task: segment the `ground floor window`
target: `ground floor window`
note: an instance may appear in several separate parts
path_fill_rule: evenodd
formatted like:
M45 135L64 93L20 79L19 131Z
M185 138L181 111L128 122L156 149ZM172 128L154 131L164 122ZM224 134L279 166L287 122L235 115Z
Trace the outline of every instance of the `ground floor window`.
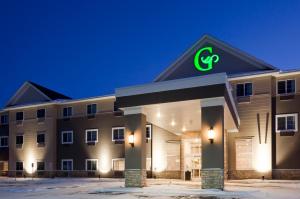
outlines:
M86 170L89 171L96 171L98 166L98 160L96 159L86 159Z
M61 162L61 170L66 171L72 171L73 169L73 160L71 159L63 159Z
M253 154L252 139L250 138L247 138L243 139L237 139L235 140L236 146L236 169L239 170L252 170L253 168L252 162Z
M21 161L17 162L16 163L16 170L19 171L23 171L23 162L19 162Z
M114 159L112 160L113 166L113 170L116 171L124 171L125 169L125 159L121 158L119 159Z
M45 169L45 163L42 161L38 161L37 164L37 171L44 171Z

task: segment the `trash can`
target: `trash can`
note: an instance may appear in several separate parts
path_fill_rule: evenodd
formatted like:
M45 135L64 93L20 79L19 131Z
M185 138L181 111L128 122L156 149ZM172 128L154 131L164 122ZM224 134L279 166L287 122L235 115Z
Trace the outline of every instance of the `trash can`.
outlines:
M186 181L190 181L191 179L191 172L190 171L186 171L185 174L185 179Z

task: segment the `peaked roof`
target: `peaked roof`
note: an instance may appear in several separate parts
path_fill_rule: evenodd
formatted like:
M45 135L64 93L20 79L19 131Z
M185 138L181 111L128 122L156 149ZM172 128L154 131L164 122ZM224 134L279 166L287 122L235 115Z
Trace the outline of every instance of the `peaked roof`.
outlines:
M32 103L28 101L32 101L37 102L37 101L41 102L59 100L64 99L71 99L71 98L55 91L30 81L26 81L15 93L6 104L6 107L22 104ZM28 89L32 89L30 90L36 94L37 95L31 96L36 99L26 99L26 102L20 102L20 101L25 94L28 93ZM31 94L28 95L32 95L32 92Z
M184 64L192 54L193 56L195 52L195 50L204 45L207 43L209 43L222 50L228 53L237 57L241 60L245 62L250 64L258 70L258 71L265 70L271 71L270 70L276 71L280 70L275 67L242 51L234 47L209 35L205 35L199 39L194 45L187 50L177 59L168 67L153 80L156 81L163 81L165 80L180 67L187 67Z

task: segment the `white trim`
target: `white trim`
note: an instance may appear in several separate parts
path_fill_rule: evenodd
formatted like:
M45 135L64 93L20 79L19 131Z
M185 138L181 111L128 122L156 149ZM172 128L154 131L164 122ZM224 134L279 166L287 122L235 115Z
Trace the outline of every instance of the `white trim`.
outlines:
M62 107L62 118L71 118L73 115L73 106L66 106L66 107ZM72 114L68 116L64 116L64 109L66 108L68 111L68 108L71 108L72 112Z
M138 114L140 113L145 114L143 107L139 106L134 106L136 107L127 107L123 109L124 116L125 115L129 115Z
M125 127L112 127L112 139L113 143L115 141L124 141L125 139ZM114 137L114 130L120 130L118 129L123 129L124 131L124 139L119 139L115 140Z
M61 159L61 171L73 171L73 159ZM63 162L68 162L66 161L71 161L72 162L71 167L72 167L71 170L63 170Z
M279 79L281 80L277 80L276 83L276 95L278 96L282 96L294 94L296 93L296 88L297 90L296 86L296 82L297 84L296 79ZM287 81L288 81L290 80L294 80L295 82L294 86L295 84L295 91L291 93L287 93ZM278 83L281 82L285 82L285 88L286 92L281 94L278 93Z
M200 106L203 107L219 106L224 106L225 102L225 101L224 97L216 97L212 98L208 98L200 99Z
M276 133L285 132L298 132L298 113L294 113L290 114L276 114L275 119L275 126L276 130L275 128ZM286 118L290 116L294 116L295 118L295 129L294 129L278 130L278 118L283 117L285 117ZM286 128L287 126L287 118L286 120Z
M86 129L85 132L85 143L97 143L98 141L98 129ZM87 133L90 131L96 131L96 141L88 141L87 138Z
M0 148L8 148L9 142L9 136L0 136ZM7 138L7 145L6 146L2 146L1 143L1 139L3 138Z
M152 138L152 124L147 124L146 126L146 130L148 126L150 129L150 137L148 139L146 136L146 139L151 140ZM147 137L147 134L146 135Z
M74 142L73 137L74 139L73 134L73 130L68 130L64 131L61 131L61 144L73 144L73 140ZM66 133L71 133L72 134L71 138L72 136L72 142L64 142L63 139L63 134L65 134Z
M112 159L112 163L111 167L112 171L125 171L125 158L114 158ZM123 160L124 162L124 170L114 170L114 161L118 161L116 160Z
M97 171L99 167L98 166L98 159L85 159L85 170L88 171ZM87 162L89 161L96 161L96 170L88 170L87 167Z

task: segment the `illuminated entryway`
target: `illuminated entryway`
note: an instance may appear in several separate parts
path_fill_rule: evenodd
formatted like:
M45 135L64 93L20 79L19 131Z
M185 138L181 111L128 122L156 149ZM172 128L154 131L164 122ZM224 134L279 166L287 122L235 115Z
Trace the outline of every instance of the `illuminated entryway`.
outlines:
M198 181L200 181L201 167L201 144L200 133L196 133L200 135L198 136L193 136L193 138L189 138L185 139L184 137L182 138L183 154L182 161L183 159L184 169L184 179L186 180L190 180L185 178L190 177L186 174L190 174L191 180Z

